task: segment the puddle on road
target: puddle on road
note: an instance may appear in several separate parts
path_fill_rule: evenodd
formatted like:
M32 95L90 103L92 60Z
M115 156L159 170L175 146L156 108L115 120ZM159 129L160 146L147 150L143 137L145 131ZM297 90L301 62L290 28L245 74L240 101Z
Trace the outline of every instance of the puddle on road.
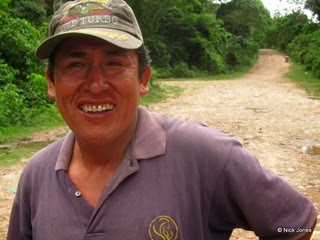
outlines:
M8 164L12 164L17 162L18 158L20 158L25 155L29 157L31 153L32 154L33 154L43 148L50 144L53 141L34 141L32 142L21 142L13 144L4 145L0 145L0 162L2 161L7 163Z
M300 146L300 152L303 154L316 155L320 155L320 145L316 140L312 139L301 139L299 140Z
M33 142L22 142L18 144L18 147L27 148L38 149L43 148L51 143L53 141L35 141Z
M0 145L0 149L3 150L10 150L20 148L26 148L37 149L42 148L50 144L53 141L32 141L28 142L28 141L25 142L21 141L23 142L13 143L15 144Z
M318 146L305 146L301 147L301 153L305 154L316 155L320 155L320 145Z

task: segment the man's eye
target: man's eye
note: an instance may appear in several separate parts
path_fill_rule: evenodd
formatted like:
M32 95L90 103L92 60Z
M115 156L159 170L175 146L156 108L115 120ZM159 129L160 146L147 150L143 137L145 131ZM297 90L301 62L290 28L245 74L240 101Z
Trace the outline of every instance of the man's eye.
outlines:
M73 67L83 67L84 65L82 63L78 62L73 62L68 66Z
M107 62L107 65L110 66L119 66L122 64L120 62L116 61L111 61Z

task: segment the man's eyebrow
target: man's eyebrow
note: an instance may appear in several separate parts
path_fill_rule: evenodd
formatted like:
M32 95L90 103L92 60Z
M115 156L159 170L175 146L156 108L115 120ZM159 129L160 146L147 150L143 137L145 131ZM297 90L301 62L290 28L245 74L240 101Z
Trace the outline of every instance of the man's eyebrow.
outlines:
M67 51L69 50L65 51L62 55L64 56L62 57L76 58L80 58L86 56L86 53L82 51Z
M103 54L106 56L124 56L128 53L126 52L128 51L120 49L117 49L113 50L107 50L103 51Z
M81 58L86 56L89 54L84 51L73 50L69 51L68 50L63 53L64 58L65 57L74 58ZM106 56L126 56L127 52L126 50L118 49L114 50L108 50L102 51L102 54Z

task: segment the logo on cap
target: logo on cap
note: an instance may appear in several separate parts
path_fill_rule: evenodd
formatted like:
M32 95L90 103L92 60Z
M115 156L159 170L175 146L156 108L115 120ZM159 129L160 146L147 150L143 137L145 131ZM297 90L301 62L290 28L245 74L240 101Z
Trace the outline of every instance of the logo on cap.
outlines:
M112 24L116 25L118 22L118 17L111 15L111 9L105 4L109 4L109 0L97 0L93 3L87 0L81 0L75 3L72 3L63 9L64 16L61 20L59 25L56 30L56 33L60 33L68 31L78 27L84 28L87 27L99 27L99 25Z
M158 217L153 220L152 221L149 226L149 232L150 240L176 240L178 236L178 228L176 223L173 219L168 216L163 215Z
M77 0L79 1L75 1L75 3L72 3L66 6L63 10L63 12L67 11L71 8L78 4L85 3L87 3L91 1L89 0ZM108 4L110 0L95 0L96 3Z

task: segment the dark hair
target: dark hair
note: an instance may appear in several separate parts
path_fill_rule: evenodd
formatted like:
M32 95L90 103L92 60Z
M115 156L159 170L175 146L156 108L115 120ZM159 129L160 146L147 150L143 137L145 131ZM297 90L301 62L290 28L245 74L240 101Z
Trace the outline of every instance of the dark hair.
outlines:
M150 59L149 51L145 45L143 44L142 46L135 50L138 56L139 67L138 72L140 78L144 72L146 68L146 67L150 66L151 62L151 57ZM54 82L54 70L56 55L56 51L53 51L48 60L47 68L48 70L49 76L52 82Z
M147 67L151 65L151 61L152 61L150 56L148 48L143 44L143 45L136 50L138 57L139 67L138 71L139 75L139 77L141 77Z

